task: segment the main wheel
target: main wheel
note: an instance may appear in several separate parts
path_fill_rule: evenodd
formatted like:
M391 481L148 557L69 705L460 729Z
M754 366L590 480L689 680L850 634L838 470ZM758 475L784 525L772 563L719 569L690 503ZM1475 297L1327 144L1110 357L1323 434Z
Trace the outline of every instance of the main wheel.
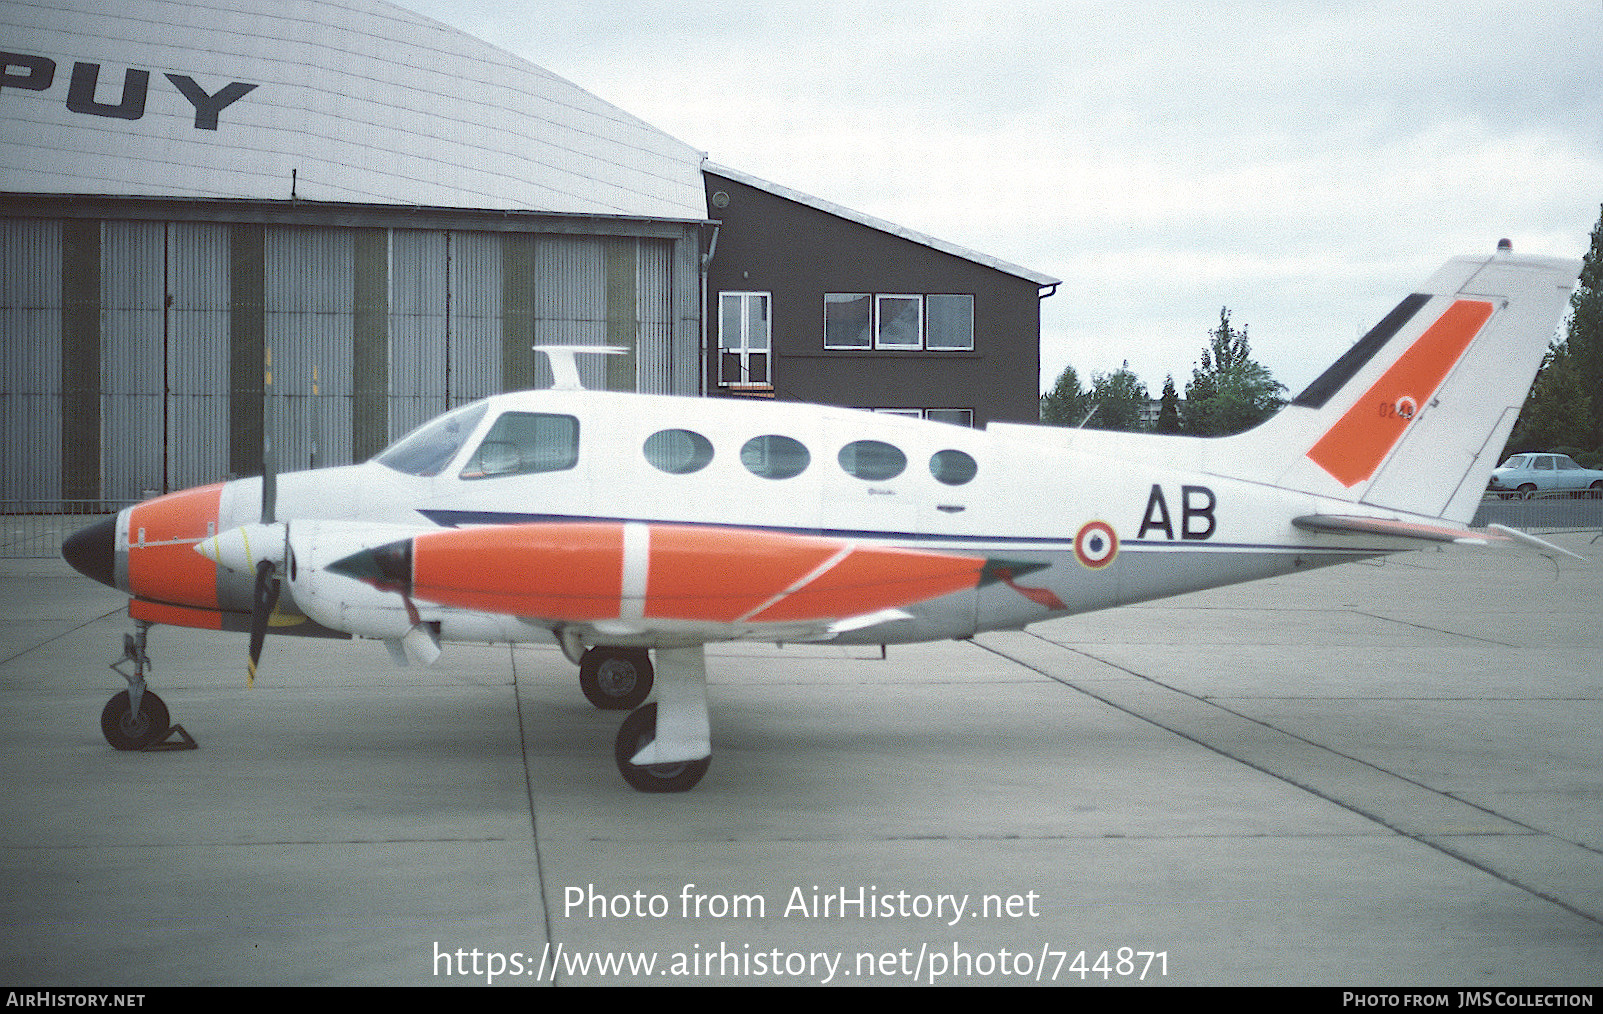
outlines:
M710 758L670 764L638 766L630 762L632 757L655 740L657 705L652 703L631 712L624 721L615 739L615 758L617 766L625 781L637 791L653 793L683 792L693 788L704 776L710 764Z
M592 705L601 710L627 710L639 707L650 694L654 681L654 671L647 651L640 649L597 647L586 651L580 659L580 687Z
M120 751L139 751L165 737L170 727L169 713L163 701L154 693L147 689L142 693L139 714L134 714L130 701L130 693L125 690L112 697L103 710L101 718L102 732L108 743Z

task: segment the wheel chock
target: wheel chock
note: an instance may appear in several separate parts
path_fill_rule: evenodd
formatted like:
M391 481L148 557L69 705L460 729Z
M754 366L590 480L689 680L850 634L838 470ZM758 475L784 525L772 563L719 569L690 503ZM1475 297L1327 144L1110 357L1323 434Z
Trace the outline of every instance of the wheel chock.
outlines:
M143 748L144 752L184 750L191 750L198 749L198 743L179 723L170 726L162 739L151 743ZM174 741L173 736L179 737L178 741Z

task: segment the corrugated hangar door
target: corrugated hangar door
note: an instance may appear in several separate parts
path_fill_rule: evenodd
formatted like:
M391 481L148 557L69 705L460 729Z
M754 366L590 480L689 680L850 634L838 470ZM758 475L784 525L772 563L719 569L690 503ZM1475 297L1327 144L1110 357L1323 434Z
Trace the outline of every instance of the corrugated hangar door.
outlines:
M627 356L580 358L587 387L696 394L699 354L685 316L687 277L675 240L647 237L166 221L6 219L0 237L0 319L8 353L0 373L0 414L6 433L0 465L0 500L38 504L56 500L126 500L260 471L263 430L270 426L283 470L362 461L406 431L454 405L506 390L545 386L551 378L535 344L615 345L629 349Z

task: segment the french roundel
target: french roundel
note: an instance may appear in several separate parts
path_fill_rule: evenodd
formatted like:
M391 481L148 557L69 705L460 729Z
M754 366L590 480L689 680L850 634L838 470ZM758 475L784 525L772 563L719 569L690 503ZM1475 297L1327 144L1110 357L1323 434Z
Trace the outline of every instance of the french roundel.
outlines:
M1118 537L1110 525L1101 521L1094 521L1083 525L1075 537L1074 546L1076 557L1081 564L1092 569L1099 569L1112 562L1118 551Z

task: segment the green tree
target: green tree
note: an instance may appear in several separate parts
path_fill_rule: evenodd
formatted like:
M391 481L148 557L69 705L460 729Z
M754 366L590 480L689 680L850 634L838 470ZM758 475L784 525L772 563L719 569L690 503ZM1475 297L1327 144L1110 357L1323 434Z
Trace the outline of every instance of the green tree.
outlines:
M1089 428L1122 431L1138 431L1143 429L1142 412L1149 400L1146 387L1129 368L1126 360L1119 369L1109 374L1095 374L1089 398L1097 409L1085 425Z
M1597 425L1592 410L1592 399L1581 373L1564 343L1558 343L1547 355L1506 447L1504 456L1522 451L1567 448L1593 450Z
M1246 326L1236 330L1230 323L1228 307L1221 307L1219 327L1209 332L1210 338L1186 391L1186 402L1182 422L1184 433L1202 436L1220 436L1246 431L1277 412L1285 403L1285 387L1274 379L1267 369L1252 359Z
M1040 419L1044 423L1063 426L1079 426L1091 407L1088 392L1083 391L1076 372L1072 365L1065 367L1058 377L1052 389L1041 397Z
M1571 444L1595 452L1603 452L1603 213L1591 235L1590 248L1584 260L1579 285L1571 300L1571 315L1564 350L1590 403L1591 427L1576 432Z
M1571 299L1568 325L1565 337L1555 343L1546 356L1506 446L1504 456L1524 450L1549 450L1562 447L1580 450L1589 461L1603 453L1603 214L1591 235L1591 245L1584 260L1578 286Z
M1161 397L1160 409L1155 426L1155 432L1163 434L1177 434L1182 432L1178 395L1172 375L1166 377Z

